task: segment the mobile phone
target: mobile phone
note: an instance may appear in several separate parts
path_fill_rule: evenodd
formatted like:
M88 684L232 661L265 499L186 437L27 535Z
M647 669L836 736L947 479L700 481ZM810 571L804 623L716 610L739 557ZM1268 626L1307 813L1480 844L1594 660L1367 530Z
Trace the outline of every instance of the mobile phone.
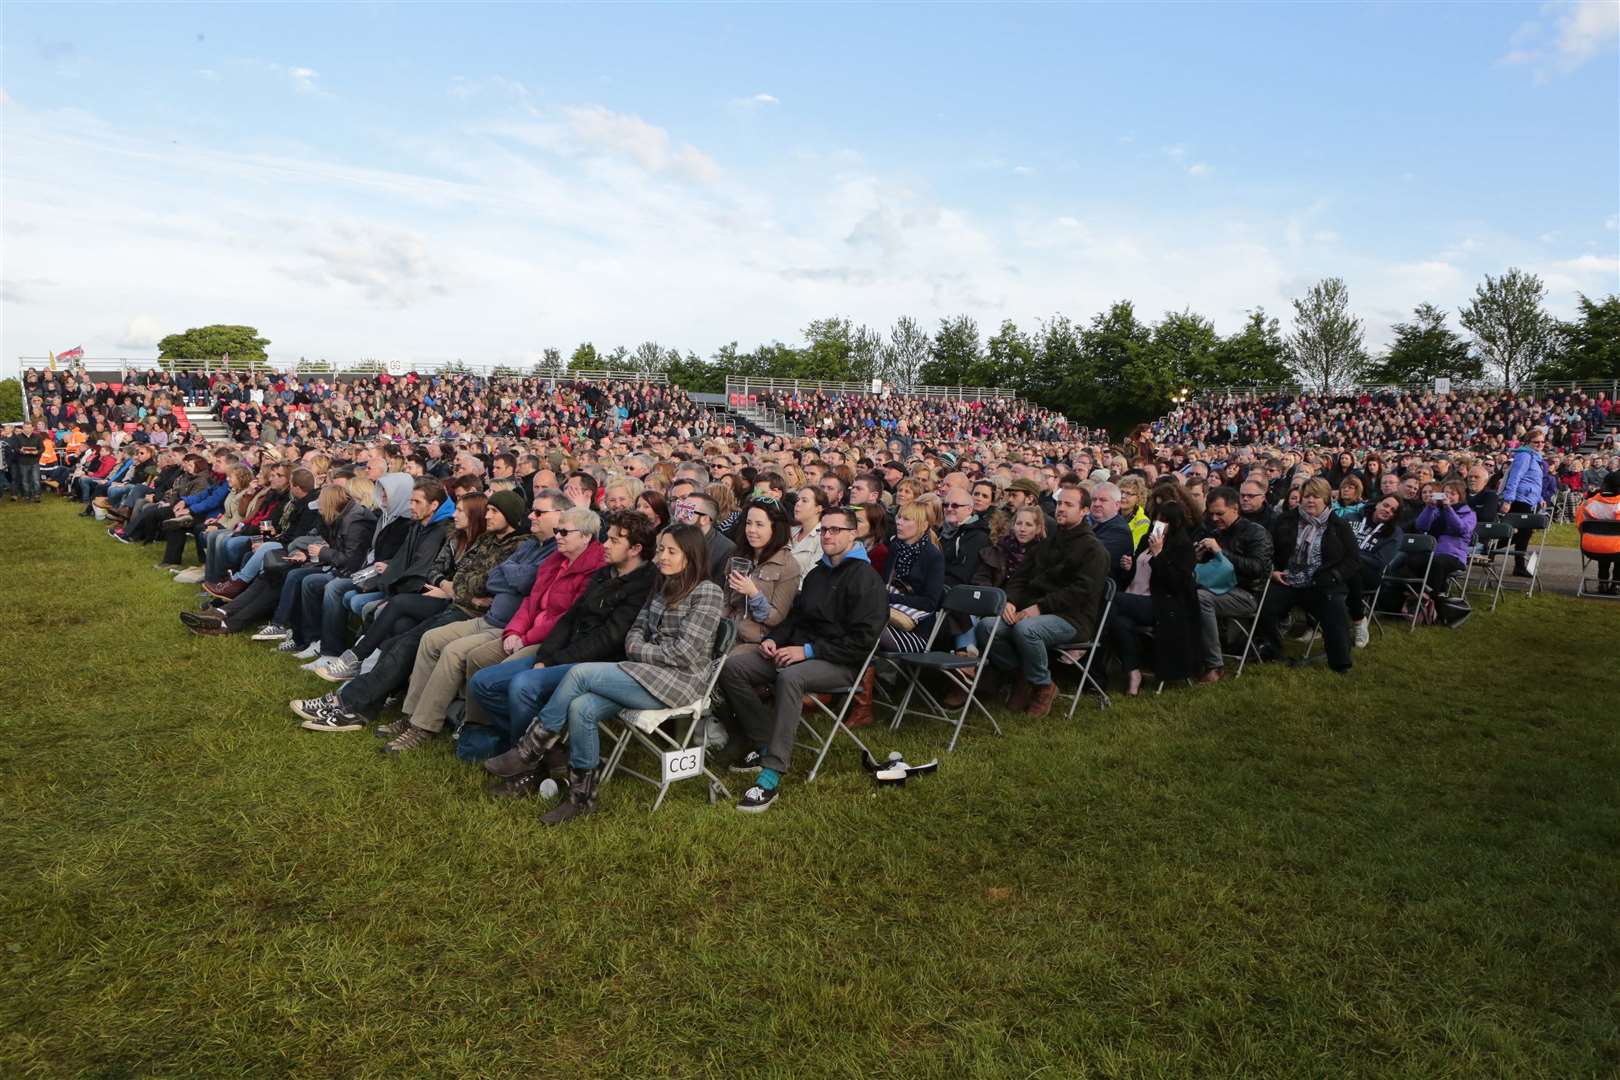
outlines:
M1159 538L1163 536L1167 528L1166 523L1161 520L1153 523L1150 533L1151 538Z

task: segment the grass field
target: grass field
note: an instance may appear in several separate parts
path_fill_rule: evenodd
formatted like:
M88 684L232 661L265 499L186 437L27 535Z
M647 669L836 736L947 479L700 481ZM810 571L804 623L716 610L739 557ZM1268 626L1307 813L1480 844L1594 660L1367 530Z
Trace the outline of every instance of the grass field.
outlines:
M793 775L777 808L758 818L707 805L697 785L681 785L655 817L645 788L609 785L598 814L564 830L543 829L535 808L481 798L478 774L439 745L400 761L381 759L371 736L299 732L285 702L325 686L248 640L189 637L174 615L195 593L151 569L157 551L115 545L63 505L0 507L3 928L1 1076L705 1076L748 1077L1615 1076L1620 1059L1620 612L1563 598L1511 599L1462 628L1376 637L1347 679L1316 670L1268 669L1235 682L1041 720L1009 719L1005 739L971 733L935 776L878 792L846 752L814 786ZM916 755L944 742L920 728L876 743Z

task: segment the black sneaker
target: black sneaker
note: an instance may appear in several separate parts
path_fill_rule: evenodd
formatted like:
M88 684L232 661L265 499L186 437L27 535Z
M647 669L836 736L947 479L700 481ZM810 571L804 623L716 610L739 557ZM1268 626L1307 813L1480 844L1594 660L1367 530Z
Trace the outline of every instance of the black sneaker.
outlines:
M532 770L504 779L495 779L486 784L484 790L493 797L508 799L521 799L535 797L538 793L540 784L544 778L540 770Z
M760 813L768 810L777 797L780 787L764 788L756 785L749 788L736 805L736 809L741 812Z
M734 762L728 767L730 772L741 774L757 775L763 767L763 756L758 750L750 750L741 758Z
M343 732L363 730L367 723L363 716L348 711L338 704L334 703L319 702L310 711L315 714L314 719L305 719L301 726L305 730L324 732ZM295 703L295 712L297 704L308 704L308 702Z

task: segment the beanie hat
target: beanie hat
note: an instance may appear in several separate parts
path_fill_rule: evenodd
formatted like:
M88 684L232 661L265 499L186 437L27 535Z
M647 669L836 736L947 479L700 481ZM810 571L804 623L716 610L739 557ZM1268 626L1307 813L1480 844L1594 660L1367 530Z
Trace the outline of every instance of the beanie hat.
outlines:
M520 528L525 521L527 508L521 495L513 490L504 490L495 493L489 497L488 504L498 509L512 528Z

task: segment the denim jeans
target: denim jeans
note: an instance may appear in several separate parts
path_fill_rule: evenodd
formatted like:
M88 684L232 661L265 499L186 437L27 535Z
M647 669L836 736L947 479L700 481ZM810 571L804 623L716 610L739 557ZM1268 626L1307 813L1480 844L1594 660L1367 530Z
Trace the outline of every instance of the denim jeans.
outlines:
M301 597L301 586L304 579L316 574L321 569L316 566L301 566L290 569L283 581L276 609L270 622L293 631L293 639L302 645L307 645L309 641L299 638L294 627L294 619Z
M999 626L989 659L999 669L1019 669L1032 686L1044 686L1052 682L1049 664L1049 648L1075 641L1077 632L1074 626L1060 616L1042 614L1023 618L1013 625L998 617ZM985 648L993 623L987 618L976 623L975 632L980 649Z
M243 582L252 582L258 575L262 569L263 561L272 550L282 550L282 545L273 541L269 541L260 545L247 559L240 569L236 573L236 577Z
M251 535L232 534L224 529L205 534L205 580L214 583L222 582L232 570L242 563L250 551L253 539Z
M596 662L573 665L540 712L539 721L548 732L561 731L565 722L568 726L570 765L575 770L595 769L600 761L598 723L624 709L660 709L668 707L647 691L616 662Z
M38 457L19 457L12 467L22 497L38 497L41 492L41 469Z
M526 656L479 670L468 683L468 697L475 698L491 725L506 732L511 743L516 743L525 733L568 672L576 665L562 665L535 669L533 657Z
M331 582L336 579L336 575L324 570L316 570L300 578L298 587L300 595L298 601L294 606L295 625L289 625L295 640L307 644L315 642L320 639L326 591Z
M109 496L115 505L123 509L132 511L136 507L143 504L146 495L153 493L151 485L137 483L126 486L118 495L116 499Z

